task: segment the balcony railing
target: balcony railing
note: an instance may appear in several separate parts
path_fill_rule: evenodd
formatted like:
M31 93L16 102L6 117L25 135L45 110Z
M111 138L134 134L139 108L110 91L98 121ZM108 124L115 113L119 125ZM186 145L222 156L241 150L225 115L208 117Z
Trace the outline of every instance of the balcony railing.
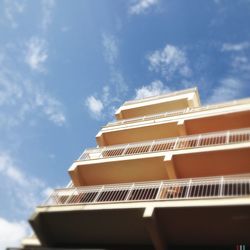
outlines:
M130 100L125 102L123 105L123 106L132 104L139 103L143 102L157 99L158 100L164 98L178 95L183 94L190 93L197 90L197 88L191 88L189 89L183 90L167 93L160 95L152 96L139 99Z
M178 180L136 183L109 185L68 188L60 189L55 190L48 199L42 206L68 205L75 204L87 204L110 203L124 202L147 201L163 201L176 200L220 198L235 197L243 197L250 196L250 176L248 175L243 176L219 177L188 179L182 179Z
M250 141L250 129L241 129L239 130L235 130L209 133L205 134L186 136L174 138L163 139L151 141L136 143L117 145L98 148L86 149L83 153L79 158L78 161L106 158L124 156L148 153L160 152L172 150L188 149L193 148L212 146L219 145L226 145L235 143L248 142Z
M132 118L120 120L112 122L110 122L105 126L107 127L116 126L120 125L146 121L169 117L182 115L185 114L192 113L209 110L227 107L243 104L248 103L250 102L250 98L246 99L245 99L218 104L208 105L200 107L181 109L183 110L176 110L167 112L159 113L151 115L143 116Z

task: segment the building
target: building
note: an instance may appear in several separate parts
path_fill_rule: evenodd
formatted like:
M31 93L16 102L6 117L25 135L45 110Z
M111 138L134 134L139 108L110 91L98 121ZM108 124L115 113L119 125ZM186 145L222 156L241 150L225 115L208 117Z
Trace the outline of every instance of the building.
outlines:
M221 249L243 249L250 244L250 98L219 104L201 106L197 88L193 88L159 96L125 102L116 112L116 121L109 123L100 130L96 137L98 146L84 151L68 170L72 181L66 188L56 189L45 203L38 206L29 221L36 235L22 240L23 248L76 248L139 249L195 249L204 249L217 246Z

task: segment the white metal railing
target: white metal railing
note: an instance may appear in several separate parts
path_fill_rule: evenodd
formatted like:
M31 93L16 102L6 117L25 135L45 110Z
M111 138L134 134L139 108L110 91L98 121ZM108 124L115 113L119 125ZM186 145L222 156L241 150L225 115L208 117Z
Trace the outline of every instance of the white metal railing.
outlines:
M169 180L165 180L153 182L146 182L97 186L93 186L57 189L56 189L42 206L68 205L73 204L87 204L110 203L122 202L145 201L174 200L197 199L217 198L236 197L241 197L250 196L250 175L243 175L241 176L233 176L202 178Z
M117 126L119 125L128 124L132 123L145 121L158 119L167 117L171 116L175 116L184 114L194 109L187 108L186 109L170 111L168 112L159 113L151 115L141 116L133 118L119 120L111 122L108 123L105 127Z
M196 88L191 88L189 89L183 90L167 93L160 95L158 95L147 97L144 98L131 100L124 102L123 106L129 105L132 104L139 103L151 100L160 99L167 97L174 96L181 94L192 93L190 92L195 91L198 89Z
M249 98L245 99L243 99L235 101L232 101L224 103L208 105L200 107L188 108L180 110L176 110L167 112L160 113L149 115L132 118L119 120L111 122L108 123L105 127L117 126L119 125L128 124L136 122L141 122L145 121L152 120L169 117L176 116L189 113L193 113L203 111L227 107L248 103L250 102Z
M179 137L173 138L162 139L151 141L147 141L136 143L118 145L96 148L86 149L79 158L78 161L116 157L128 155L133 155L147 153L160 152L172 150L177 150L193 148L220 145L226 145L235 143L248 142L250 141L250 128L245 129L233 130L219 132L215 132L203 134L186 136Z

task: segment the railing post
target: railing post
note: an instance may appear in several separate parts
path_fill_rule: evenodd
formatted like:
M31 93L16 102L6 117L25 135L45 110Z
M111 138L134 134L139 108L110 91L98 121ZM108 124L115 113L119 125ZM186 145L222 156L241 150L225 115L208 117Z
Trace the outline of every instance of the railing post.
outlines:
M160 195L162 190L163 182L164 181L161 181L158 192L157 193L155 200L159 200Z
M188 106L187 108L183 110L183 114L187 113L191 110Z
M42 204L42 205L47 206L48 205L50 200L53 199L53 203L59 204L58 203L56 196L57 196L57 195L55 191L53 191L45 200Z
M192 179L190 179L189 182L187 190L185 197L188 198L189 196L190 191L192 183Z
M104 184L101 189L99 191L97 195L93 201L94 204L96 201L97 201L101 194L104 188Z
M135 184L133 183L130 188L129 191L124 200L127 201L130 195L134 188Z
M122 154L122 155L126 155L125 154L127 150L130 145L131 144L127 144Z
M230 140L230 131L227 131L226 136L226 144L228 144Z
M86 154L87 154L88 151L86 150L85 149L78 159L79 160L77 161L82 160L82 158L84 158L85 161L87 157L86 156L84 157L82 157ZM88 155L89 159L90 157L89 156L89 152Z
M76 188L72 191L71 195L69 195L65 202L64 203L64 204L68 204L68 201L71 199L77 188Z
M179 139L179 137L177 138L176 139L173 149L176 149L178 145Z
M199 146L202 135L200 134L198 137L197 143L196 146L197 148Z
M155 140L152 141L154 142L152 142L148 151L148 152L152 152L151 151L155 143Z
M224 186L224 177L222 176L220 181L220 185L219 196L223 197L221 196L223 196Z
M103 153L106 149L106 147L103 147L100 151L100 153L99 158L103 158Z

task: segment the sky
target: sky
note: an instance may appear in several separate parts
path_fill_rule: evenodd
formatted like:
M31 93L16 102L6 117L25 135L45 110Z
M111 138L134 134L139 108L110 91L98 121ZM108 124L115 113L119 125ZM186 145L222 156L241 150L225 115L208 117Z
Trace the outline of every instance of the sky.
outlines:
M30 233L30 228L26 221L36 206L44 201L53 188L64 187L70 181L67 171L70 166L87 147L96 147L95 136L101 127L114 118L114 112L126 100L151 96L192 87L198 87L202 103L206 105L250 96L250 0L244 0L122 0L36 0L0 0L0 184L0 250L8 246L17 246L21 238Z

